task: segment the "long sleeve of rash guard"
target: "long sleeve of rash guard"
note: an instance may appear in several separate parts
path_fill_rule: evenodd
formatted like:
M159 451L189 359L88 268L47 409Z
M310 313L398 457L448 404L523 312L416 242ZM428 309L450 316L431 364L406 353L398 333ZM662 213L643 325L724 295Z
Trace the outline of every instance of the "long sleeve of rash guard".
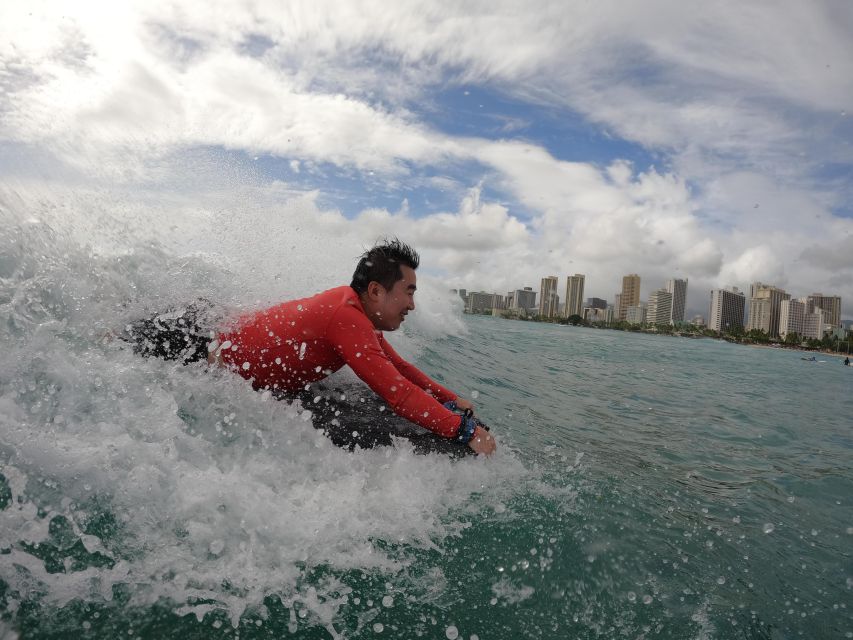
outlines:
M383 348L373 326L365 315L352 307L344 305L332 318L326 333L326 337L354 372L375 392L385 400L396 414L437 434L448 438L457 436L460 423L459 416L445 408L442 404L401 372ZM420 374L432 390L449 399L454 399L455 395L430 380L424 374ZM415 369L399 357L393 350L388 347L398 360Z
M402 374L410 381L422 389L434 396L441 403L457 399L458 395L436 382L414 366L406 361L392 348L390 344L383 336L379 336L380 346L388 356L395 367Z

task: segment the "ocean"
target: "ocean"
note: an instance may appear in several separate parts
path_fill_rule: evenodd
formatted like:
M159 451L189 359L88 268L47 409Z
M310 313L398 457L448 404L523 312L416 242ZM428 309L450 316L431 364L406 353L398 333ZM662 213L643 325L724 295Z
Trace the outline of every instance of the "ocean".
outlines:
M114 243L21 216L0 231L0 638L460 638L466 640L505 638L853 638L853 369L826 355L807 363L794 351L742 347L711 339L688 339L466 316L442 283L423 276L416 310L392 342L427 373L473 400L499 442L491 459L452 460L438 455L415 455L408 445L350 453L336 448L310 426L304 411L251 390L243 379L223 371L138 358L109 335L133 318L200 295L238 309L336 284L337 273L308 256L312 268L264 278L264 288L249 286L260 272L204 251L184 252L111 226Z

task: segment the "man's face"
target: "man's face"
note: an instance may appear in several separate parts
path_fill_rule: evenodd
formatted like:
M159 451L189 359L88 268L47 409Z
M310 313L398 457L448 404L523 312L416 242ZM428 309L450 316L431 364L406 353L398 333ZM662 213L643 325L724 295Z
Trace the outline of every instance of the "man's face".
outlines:
M407 266L401 266L402 279L397 281L389 291L377 283L372 283L368 289L368 302L366 310L368 315L376 328L380 330L389 331L396 330L404 320L407 313L415 308L414 297L416 289L416 275L414 269Z

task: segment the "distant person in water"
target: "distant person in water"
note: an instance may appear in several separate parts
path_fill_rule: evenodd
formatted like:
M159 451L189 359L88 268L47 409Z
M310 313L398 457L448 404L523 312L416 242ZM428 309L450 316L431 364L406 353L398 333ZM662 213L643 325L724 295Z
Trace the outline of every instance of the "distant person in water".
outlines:
M333 288L308 298L289 301L239 318L231 327L210 333L200 318L204 315L196 304L179 313L163 314L128 326L125 339L134 343L136 353L191 362L206 358L211 365L226 367L250 381L256 390L268 390L281 399L299 398L311 408L324 397L327 422L323 427L340 426L337 395L315 384L347 364L397 415L443 438L468 447L477 454L491 454L497 445L485 426L474 417L472 403L436 382L399 356L385 339L382 332L396 330L415 307L416 273L420 258L412 248L396 239L375 245L361 256L350 285ZM348 440L351 428L345 424L329 437L342 446L392 444L388 434L373 435L369 440Z
M844 361L844 365L846 366L850 366L850 358L848 357L846 357Z

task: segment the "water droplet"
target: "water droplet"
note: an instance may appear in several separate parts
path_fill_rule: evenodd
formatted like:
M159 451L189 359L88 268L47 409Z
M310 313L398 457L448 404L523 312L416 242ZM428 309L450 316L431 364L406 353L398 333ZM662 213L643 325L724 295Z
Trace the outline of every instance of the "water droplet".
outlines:
M732 518L733 523L738 524L742 521L741 520L740 516L736 516Z
M717 578L717 581L716 581L718 585L724 585L726 581L726 578L722 576L721 576Z
M787 502L792 503L795 501L795 497L794 496L790 496L787 498Z
M647 594L643 596L643 603L646 605L650 605L653 600L652 596Z
M458 628L452 625L446 628L445 635L448 640L456 640L459 636Z
M474 390L472 391L471 392L471 398L476 400L479 396L479 391L475 390Z
M384 625L381 623L374 623L373 628L374 632L379 633L381 633L384 629Z
M392 595L387 595L383 597L382 601L382 605L387 608L393 607L394 603L394 599Z
M634 602L636 599L636 595L633 591L629 591L627 594L627 597L630 602Z
M775 530L775 526L771 523L765 523L763 526L763 531L765 534L769 534L773 532Z

